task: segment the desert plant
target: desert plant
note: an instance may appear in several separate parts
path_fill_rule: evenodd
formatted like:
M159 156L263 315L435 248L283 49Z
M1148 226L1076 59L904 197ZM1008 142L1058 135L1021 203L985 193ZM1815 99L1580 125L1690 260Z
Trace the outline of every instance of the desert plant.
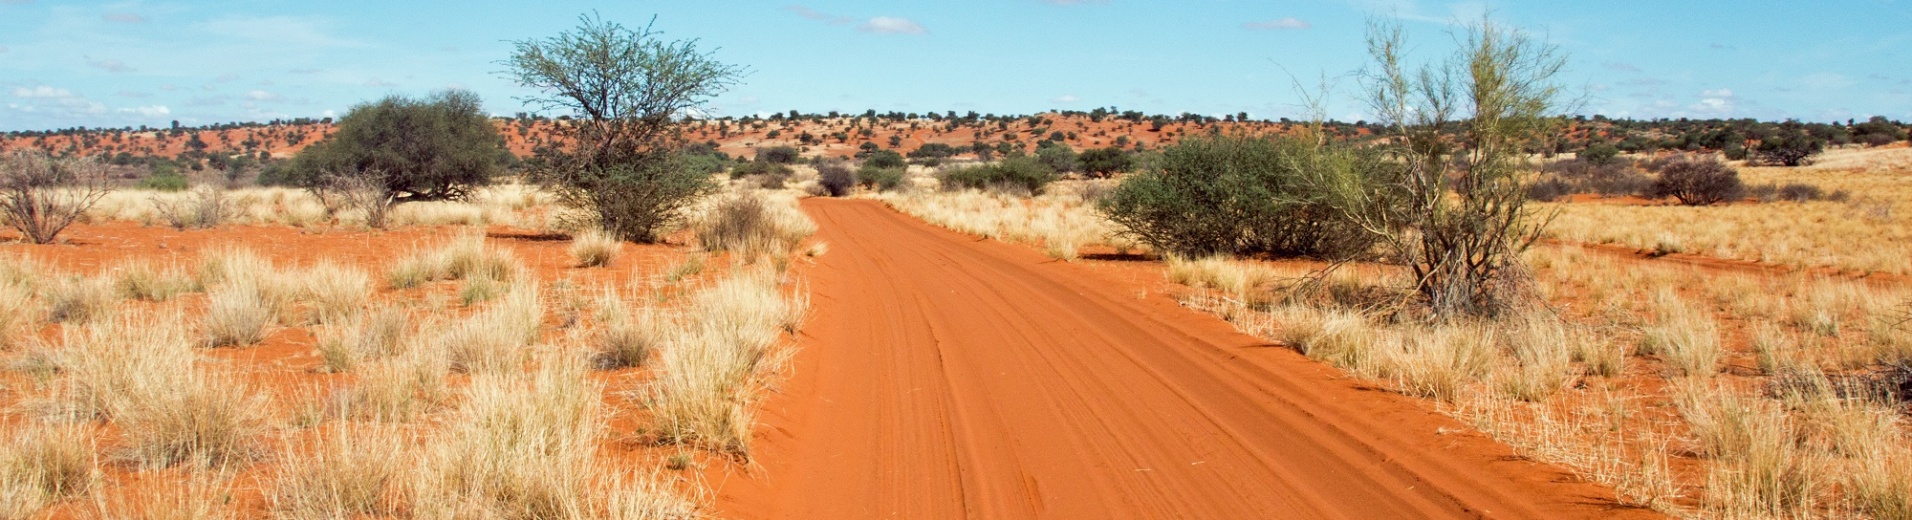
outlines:
M840 197L849 194L854 187L858 180L856 175L843 161L828 161L820 163L816 166L819 176L819 183L827 192L829 196Z
M1389 132L1400 137L1382 148L1390 157L1364 168L1366 181L1347 191L1358 193L1350 213L1378 238L1396 260L1408 265L1416 292L1436 316L1493 315L1527 299L1519 282L1526 272L1520 254L1539 238L1544 223L1526 207L1524 143L1551 130L1561 119L1561 90L1555 80L1566 61L1556 47L1487 21L1470 28L1455 58L1411 72L1403 61L1405 38L1399 26L1378 25L1368 38L1375 69L1367 76L1370 104Z
M866 168L906 168L907 162L902 155L892 150L877 150L864 158L861 167Z
M781 332L792 327L803 311L801 304L784 298L776 289L773 278L765 272L743 273L699 292L691 297L690 321L680 325L658 357L657 375L646 401L656 420L655 434L664 441L699 445L744 456L749 454L755 403L764 372L774 367L779 359L775 348Z
M856 172L858 183L867 189L879 191L892 191L901 185L906 175L906 170L902 168L889 168L871 167L867 163Z
M1118 147L1108 147L1087 150L1081 153L1079 159L1082 165L1083 172L1093 177L1107 177L1119 172L1129 171L1131 167L1131 161L1129 153Z
M771 164L784 165L795 163L801 157L801 153L797 148L789 146L777 146L756 150L756 162Z
M575 262L580 267L601 267L608 266L618 255L623 244L614 238L595 230L587 230L574 236L569 251Z
M407 329L407 318L404 312L389 306L354 314L350 320L319 330L317 348L327 370L337 372L349 370L361 362L370 359L382 359L399 354Z
M513 55L505 62L514 80L541 93L530 101L548 108L570 109L581 118L559 128L570 147L562 149L548 148L527 177L553 190L561 203L586 213L595 223L618 238L643 243L656 242L663 227L679 221L690 204L718 188L708 175L686 167L680 153L686 143L673 118L693 110L738 81L744 69L722 63L698 49L696 40L668 42L648 26L636 31L587 15L576 29L548 39L515 41Z
M1655 197L1671 197L1686 205L1709 205L1741 198L1745 196L1745 187L1736 170L1710 156L1682 156L1658 165L1659 177L1651 187L1650 194Z
M729 251L744 259L752 259L765 254L781 254L796 246L801 240L816 231L813 223L794 209L772 203L762 193L746 192L721 201L695 225L698 242L705 251Z
M84 496L94 488L100 477L95 454L95 442L87 432L75 426L33 426L13 433L13 437L0 446L0 494L0 511L10 510L3 505L16 504L21 505L44 504Z
M1040 162L1028 157L1014 157L989 165L966 166L943 170L940 174L945 189L980 189L1017 191L1030 194L1040 193L1044 187L1056 179L1056 173Z
M258 343L265 337L267 327L276 318L273 306L265 298L260 287L252 279L240 279L218 286L208 292L208 307L202 322L202 331L207 345L213 347L246 346Z
M1193 137L1164 149L1161 163L1148 171L1127 178L1098 205L1098 210L1126 233L1162 251L1191 256L1261 253L1341 259L1364 252L1373 243L1369 234L1339 210L1340 189L1367 159L1350 150L1331 148L1301 137L1268 139L1246 136Z
M640 366L644 364L663 339L663 326L660 318L647 311L632 312L624 302L613 295L608 294L599 298L599 327L591 336L596 365L603 370Z
M1761 163L1790 167L1795 167L1810 163L1813 157L1824 151L1826 140L1814 135L1803 125L1796 121L1788 121L1783 123L1770 134L1764 137L1754 150L1755 155Z
M168 301L178 294L191 291L196 289L194 280L174 268L162 270L155 269L150 262L130 261L116 267L114 286L119 296L128 299L161 302Z
M91 158L54 158L40 152L16 151L0 155L0 217L4 217L6 224L20 232L29 243L43 244L53 242L62 231L78 220L101 199L113 190L110 173L104 165Z
M42 298L45 303L48 321L67 323L88 323L110 314L118 303L117 294L109 280L92 279L77 277L67 277L45 287L42 291Z
M401 478L408 457L393 451L416 442L388 428L381 428L362 433L336 430L326 431L280 463L278 474L265 495L277 517L298 520L334 519L394 512L392 498Z
M336 131L325 140L303 149L292 165L296 183L310 189L361 192L371 198L364 202L368 212L383 214L383 208L370 208L403 202L465 198L472 189L487 184L500 169L503 142L482 107L482 100L473 92L453 89L441 91L424 100L392 95L376 102L355 106L339 120Z
M311 305L311 314L308 321L312 323L334 323L356 315L362 311L372 292L370 277L361 270L325 261L296 277L303 286L299 289L300 297Z
M152 203L155 210L170 226L177 230L214 228L218 226L234 212L233 204L225 200L225 188L209 185L203 185L193 189L184 197L168 197L156 195L152 197Z
M1079 156L1072 148L1065 144L1051 141L1038 146L1034 155L1035 159L1057 173L1073 173L1080 170L1082 166Z

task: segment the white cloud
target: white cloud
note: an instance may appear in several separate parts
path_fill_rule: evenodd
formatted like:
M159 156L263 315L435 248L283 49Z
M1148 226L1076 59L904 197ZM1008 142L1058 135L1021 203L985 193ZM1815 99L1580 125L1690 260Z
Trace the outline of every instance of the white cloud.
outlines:
M919 35L927 33L926 29L915 21L906 18L883 16L878 16L871 19L858 28L863 31L880 34L904 34Z
M1250 22L1243 24L1243 29L1254 30L1299 30L1312 28L1310 23L1293 17L1286 17L1273 20Z
M72 93L66 89L56 88L42 85L32 88L19 87L14 89L13 93L15 97L26 98L47 98L52 99L69 98L75 97Z
M1731 89L1721 88L1722 89L1704 90L1701 92L1701 96L1707 98L1729 98L1734 97L1734 93Z
M251 90L244 96L248 99L256 101L279 101L285 99L278 94L262 90Z
M121 61L112 59L104 59L96 60L86 56L86 63L90 66L104 70L113 73L122 73L134 70Z
M1069 95L1064 95L1053 99L1053 102L1060 103L1075 103L1080 101L1080 98L1071 94Z
M129 90L121 90L116 93L119 97L137 98L142 98L150 96L150 94L146 92Z
M135 107L118 109L122 113L135 113L145 117L163 117L171 114L170 109L163 105L152 105L154 106Z

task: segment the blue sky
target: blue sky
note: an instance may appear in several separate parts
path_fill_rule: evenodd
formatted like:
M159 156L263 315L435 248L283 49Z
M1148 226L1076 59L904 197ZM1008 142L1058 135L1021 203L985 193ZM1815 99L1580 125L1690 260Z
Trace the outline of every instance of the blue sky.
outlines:
M1424 0L1267 1L1187 0L756 1L542 2L502 1L125 1L0 0L0 130L204 123L341 114L355 103L394 93L416 95L451 86L473 89L500 115L527 110L517 99L526 93L497 74L513 40L549 36L575 25L579 14L592 11L633 26L651 19L671 38L699 38L723 60L751 68L745 83L712 103L716 114L739 116L776 111L941 111L1015 113L1114 106L1154 113L1250 114L1268 118L1301 115L1291 76L1313 86L1322 77L1338 78L1328 115L1350 121L1365 116L1348 73L1362 67L1364 26L1372 16L1401 17L1419 56L1447 53L1456 20L1476 20L1483 11L1558 44L1573 58L1565 82L1586 96L1584 112L1633 117L1741 117L1838 120L1880 114L1912 121L1912 5L1908 0L1774 1L1443 2Z

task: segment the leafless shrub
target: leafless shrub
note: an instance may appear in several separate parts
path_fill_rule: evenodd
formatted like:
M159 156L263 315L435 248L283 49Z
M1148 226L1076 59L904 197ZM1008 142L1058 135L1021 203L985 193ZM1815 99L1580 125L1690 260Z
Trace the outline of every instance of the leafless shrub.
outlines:
M28 242L40 244L53 242L62 231L79 219L96 203L113 190L109 172L104 165L91 158L71 159L50 157L43 153L22 151L0 156L0 215L4 215L8 225L20 231Z

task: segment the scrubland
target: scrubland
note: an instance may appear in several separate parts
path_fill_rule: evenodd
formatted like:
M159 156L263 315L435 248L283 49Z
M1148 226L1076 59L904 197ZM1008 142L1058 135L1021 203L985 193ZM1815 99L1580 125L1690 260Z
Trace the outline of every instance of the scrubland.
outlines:
M816 225L795 208L795 195L733 188L660 246L623 243L594 233L553 234L548 197L527 188L506 186L486 190L470 202L404 204L392 215L397 230L367 233L305 192L253 188L225 193L225 225L313 227L294 244L266 241L256 229L211 227L183 235L160 232L167 223L152 203L190 195L121 191L95 209L92 222L135 221L152 227L117 244L101 244L80 228L66 245L0 247L0 339L6 442L0 445L0 518L57 517L158 518L694 518L704 516L709 497L703 469L748 465L755 408L777 379L808 305L804 286L790 275ZM363 248L333 252L304 250L297 244L342 236ZM130 248L104 262L87 250L111 245Z

